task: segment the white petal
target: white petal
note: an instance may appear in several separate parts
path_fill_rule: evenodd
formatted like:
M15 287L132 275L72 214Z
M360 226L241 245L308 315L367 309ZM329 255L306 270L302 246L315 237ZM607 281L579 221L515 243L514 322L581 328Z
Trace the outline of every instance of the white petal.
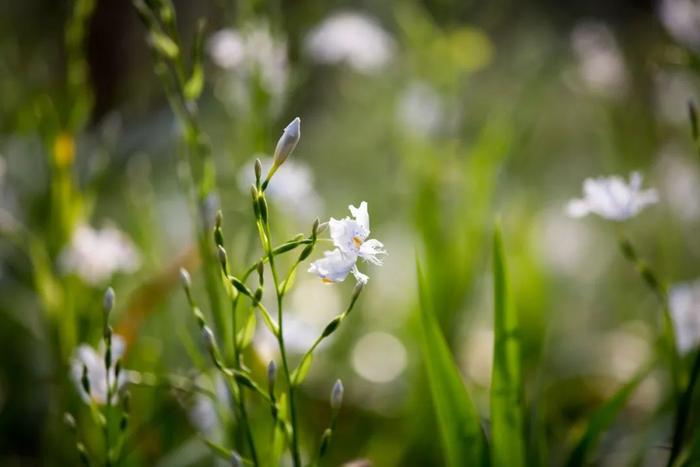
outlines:
M360 226L366 230L365 237L369 235L370 231L370 226L368 210L367 204L364 200L360 204L359 208L357 208L352 205L349 206L349 209L352 215Z
M586 216L590 211L588 204L585 200L581 199L573 199L567 204L566 211L568 216L576 218Z
M354 266L357 256L344 254L338 249L334 250L324 252L324 257L311 263L308 272L316 274L322 279L327 282L343 282L351 270Z
M384 245L379 241L375 239L371 239L366 241L360 246L359 251L359 256L363 259L372 263L376 265L382 265L382 261L379 257L379 255L385 255L388 253L384 249Z
M365 284L368 282L369 278L367 275L360 273L356 266L353 266L352 270L351 271L356 280L360 283Z

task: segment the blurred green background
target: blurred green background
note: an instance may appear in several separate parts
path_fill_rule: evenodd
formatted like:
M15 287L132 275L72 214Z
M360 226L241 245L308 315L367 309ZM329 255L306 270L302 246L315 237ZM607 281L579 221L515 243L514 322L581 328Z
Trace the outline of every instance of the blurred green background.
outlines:
M565 216L566 201L579 195L585 177L641 170L662 201L622 227L661 277L670 283L690 282L700 275L700 162L690 134L686 103L699 95L700 5L690 0L638 1L354 1L174 1L183 48L190 50L199 18L205 18L204 89L197 108L214 157L218 196L208 201L223 212L228 254L239 271L260 256L248 195L254 157L269 156L285 124L298 115L302 122L302 141L280 173L279 192L270 193L277 243L310 229L313 218L346 217L348 204L369 203L373 238L381 239L389 253L384 265L362 267L371 279L349 319L319 352L299 395L304 447L312 451L330 416L327 399L335 378L344 380L346 396L327 466L367 458L376 466L444 465L413 321L417 306L415 258L420 255L438 319L486 423L492 354L490 237L496 217L502 220L513 298L522 322L523 361L532 465L559 465L590 413L649 359L660 324L656 300L618 253L616 227L598 219L574 220ZM154 69L145 30L128 0L100 0L85 18L72 22L73 1L0 1L0 287L0 466L78 465L71 435L59 420L70 407L90 441L90 419L67 375L72 349L58 346L54 325L68 313L78 322L74 342L98 343L102 291L111 284L118 294L113 326L127 341L126 368L161 375L196 376L197 330L176 276L179 266L191 269L201 307L208 311L195 251L193 212L178 176L179 130ZM123 465L212 465L214 459L195 434L202 429L217 437L218 421L209 403L166 388L133 387L131 429ZM599 446L594 465L663 465L672 414L662 404L668 378L660 368L646 378ZM291 338L303 350L348 301L352 284L323 285L302 266L288 304ZM66 259L76 228L114 226L135 261L113 275L71 270ZM254 345L262 357L275 355L261 322ZM61 158L60 136L75 144L75 157ZM265 420L267 409L253 405L254 419ZM264 366L251 355L249 363L262 378Z

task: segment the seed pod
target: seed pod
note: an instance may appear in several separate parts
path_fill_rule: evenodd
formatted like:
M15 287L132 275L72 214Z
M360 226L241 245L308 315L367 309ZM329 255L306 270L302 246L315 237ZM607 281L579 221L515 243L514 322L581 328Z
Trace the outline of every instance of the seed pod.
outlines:
M221 267L225 274L229 273L228 272L228 262L227 255L226 251L223 246L219 245L217 247L217 253L218 257Z

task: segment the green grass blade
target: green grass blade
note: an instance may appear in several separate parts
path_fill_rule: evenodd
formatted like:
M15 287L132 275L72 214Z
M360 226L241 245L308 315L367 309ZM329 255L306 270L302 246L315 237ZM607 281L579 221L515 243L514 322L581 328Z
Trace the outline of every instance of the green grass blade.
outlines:
M430 307L424 280L419 263L417 261L417 270L420 301L420 345L436 415L447 466L454 467L483 466L486 454L485 442L476 408L467 390L444 337L440 331L437 321Z
M568 467L576 467L585 465L593 453L601 436L612 423L629 398L651 370L654 366L650 364L643 367L633 378L618 389L614 395L593 413L584 432L576 443L565 465Z
M519 467L525 465L524 430L523 421L524 415L522 378L518 320L515 308L509 305L505 261L500 230L498 225L494 233L493 253L494 315L494 345L491 390L491 452L492 466Z

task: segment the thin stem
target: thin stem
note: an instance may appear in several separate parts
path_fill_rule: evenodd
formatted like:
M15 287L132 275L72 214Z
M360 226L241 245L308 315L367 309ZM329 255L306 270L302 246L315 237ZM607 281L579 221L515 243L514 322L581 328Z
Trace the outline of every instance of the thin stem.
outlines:
M296 406L294 396L294 387L292 383L286 352L283 329L283 296L279 288L280 284L274 261L274 255L270 246L270 231L269 224L265 226L265 234L267 238L266 244L270 267L274 283L278 309L278 325L279 331L277 336L285 377L287 383L290 414L292 429L292 439L291 448L294 466L299 467L302 465L299 451L297 418L296 417Z

